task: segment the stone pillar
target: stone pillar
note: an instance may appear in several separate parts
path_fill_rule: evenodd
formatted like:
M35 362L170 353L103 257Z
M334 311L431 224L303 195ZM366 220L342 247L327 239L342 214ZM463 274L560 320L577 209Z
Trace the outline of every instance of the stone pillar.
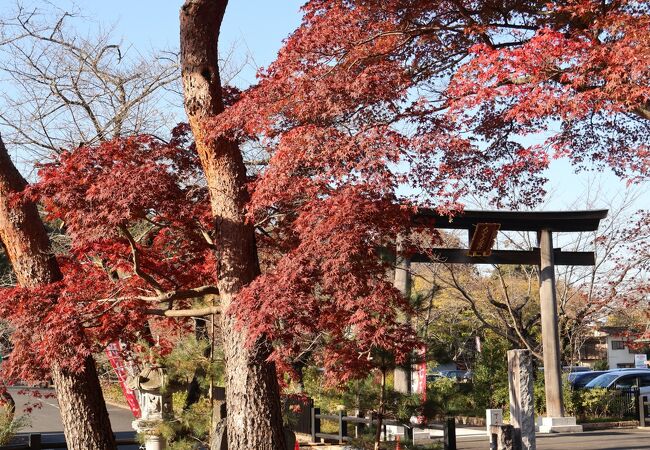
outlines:
M564 412L562 391L560 343L558 325L552 232L547 229L540 232L539 236L540 258L540 304L544 371L546 406L546 417L542 418L538 430L545 433L554 432L577 432L582 431L582 426L576 424L575 417L564 417Z
M531 352L527 350L509 350L507 353L509 378L510 422L514 429L514 439L518 448L522 450L536 450L535 431L535 412L532 357Z
M227 450L227 429L226 425L227 417L226 399L225 388L216 386L212 388L213 402L213 408L211 444L210 450Z
M491 425L488 431L491 435L491 448L495 450L518 450L516 447L514 437L514 430L512 425Z
M542 230L539 236L540 258L540 304L545 388L547 417L564 417L562 394L560 351L557 310L552 232L548 230Z
M403 253L404 249L402 244L403 238L398 235L396 246L396 258L394 280L394 285L402 294L405 298L409 299L411 294L411 277L410 273L411 263L409 257L404 257ZM398 368L394 369L394 388L396 392L408 394L412 393L412 386L411 375L412 371L410 367L406 368ZM406 321L410 320L407 316Z

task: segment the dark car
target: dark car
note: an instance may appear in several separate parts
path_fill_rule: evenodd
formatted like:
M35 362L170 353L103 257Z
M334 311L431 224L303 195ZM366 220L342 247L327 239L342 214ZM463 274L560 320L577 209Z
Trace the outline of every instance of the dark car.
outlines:
M570 373L568 376L568 381L572 389L579 389L583 388L591 381L597 377L603 374L609 372L602 370L600 371L574 372Z
M436 381L443 377L440 373L430 373L426 375L426 379L427 383Z
M471 377L471 372L464 370L444 370L439 373L444 377L453 379L459 382L468 381Z

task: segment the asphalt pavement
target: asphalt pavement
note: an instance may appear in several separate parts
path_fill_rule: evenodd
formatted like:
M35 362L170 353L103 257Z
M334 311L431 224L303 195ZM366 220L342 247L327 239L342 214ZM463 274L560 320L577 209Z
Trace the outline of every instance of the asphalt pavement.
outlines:
M16 402L16 415L27 415L30 424L22 429L13 441L15 443L27 443L30 433L41 433L44 450L48 449L47 443L59 443L64 441L63 430L57 398L54 389L39 388L11 387L8 390ZM133 417L131 411L125 408L106 404L113 431L118 439L132 439L136 436L131 424ZM118 450L138 450L139 445L121 445Z
M623 430L609 430L575 433L540 434L536 435L537 450L567 450L571 449L586 450L650 450L650 430L630 429ZM458 450L486 450L490 448L486 437L473 437L471 438L458 439L457 444Z
M624 430L608 430L578 433L537 434L537 450L566 450L570 449L589 450L650 450L650 429L628 429ZM24 440L27 433L42 433L44 442L62 441L62 427L58 402L54 389L11 387L7 389L16 402L16 415L27 414L31 424L20 431ZM107 405L112 428L118 438L129 438L135 435L131 426L133 416L129 409L117 406ZM458 436L457 446L458 450L489 450L489 445L484 429L462 428ZM33 405L31 412L25 411ZM436 433L431 433L437 437Z
M21 432L28 433L59 433L63 430L58 403L54 389L39 388L9 387L8 391L12 396L16 403L16 415L27 415L29 419L29 426L22 429ZM122 432L133 432L131 424L133 420L133 416L130 410L118 406L107 405L112 428L115 433ZM31 412L26 411L31 407Z

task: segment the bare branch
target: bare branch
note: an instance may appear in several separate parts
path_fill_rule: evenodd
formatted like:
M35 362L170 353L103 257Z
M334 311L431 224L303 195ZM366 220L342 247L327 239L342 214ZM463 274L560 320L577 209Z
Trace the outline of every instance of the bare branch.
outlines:
M150 275L143 271L141 267L140 258L140 254L138 249L137 244L134 238L131 234L126 226L122 225L119 228L122 233L128 241L130 245L132 253L134 273L137 275L153 287L156 292L160 295L163 295L164 291L163 287Z

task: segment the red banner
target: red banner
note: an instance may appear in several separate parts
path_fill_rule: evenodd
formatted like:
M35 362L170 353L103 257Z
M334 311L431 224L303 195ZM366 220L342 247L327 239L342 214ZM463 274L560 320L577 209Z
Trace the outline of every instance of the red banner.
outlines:
M133 414L136 419L141 417L141 410L135 392L126 386L126 380L129 374L124 360L122 356L123 347L118 340L109 344L106 349L106 352L108 359L116 374L124 395Z
M427 374L426 351L426 347L422 346L420 350L421 356L422 359L418 365L418 374L420 390L421 397L423 402L427 401L426 400L427 382L426 378Z

